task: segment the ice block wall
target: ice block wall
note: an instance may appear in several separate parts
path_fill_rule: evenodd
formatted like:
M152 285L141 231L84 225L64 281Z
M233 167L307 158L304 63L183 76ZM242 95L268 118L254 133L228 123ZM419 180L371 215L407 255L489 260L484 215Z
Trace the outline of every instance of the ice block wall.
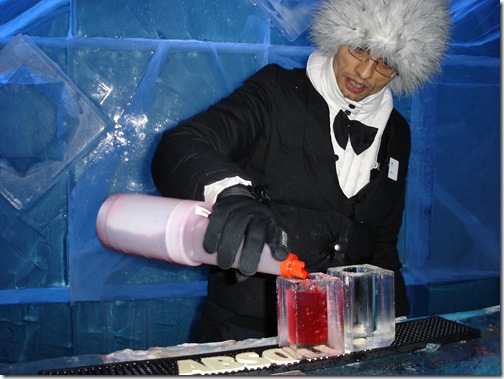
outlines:
M30 0L26 1L0 1L0 68L0 252L3 258L0 273L0 363L12 363L68 355L112 352L121 349L143 349L189 342L206 292L206 269L174 265L109 251L96 239L95 222L99 207L110 194L125 192L157 194L149 172L151 156L162 131L201 110L237 87L245 78L269 62L289 67L302 67L313 48L306 35L310 15L316 1L244 0ZM453 0L451 8L454 24L450 54L444 64L444 73L415 96L395 99L398 108L411 123L413 148L410 164L406 211L398 245L412 302L412 315L435 314L499 304L500 232L500 5L494 0ZM12 50L24 50L14 60Z

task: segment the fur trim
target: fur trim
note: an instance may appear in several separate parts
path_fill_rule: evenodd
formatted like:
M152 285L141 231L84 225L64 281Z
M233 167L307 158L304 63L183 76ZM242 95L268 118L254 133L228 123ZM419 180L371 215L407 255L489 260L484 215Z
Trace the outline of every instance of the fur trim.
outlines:
M434 74L440 71L442 57L447 49L450 24L449 7L445 0L321 0L314 13L314 21L310 31L312 39L323 55L334 56L340 46L367 47L376 55L383 57L390 65L396 67L400 73L389 84L392 91L398 94L406 93L410 94L423 84L431 79Z

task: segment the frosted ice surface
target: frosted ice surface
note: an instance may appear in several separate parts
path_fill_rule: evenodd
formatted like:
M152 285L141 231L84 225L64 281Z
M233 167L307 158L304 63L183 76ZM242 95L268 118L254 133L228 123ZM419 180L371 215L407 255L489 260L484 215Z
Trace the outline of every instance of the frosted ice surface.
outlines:
M256 0L257 4L270 16L272 21L280 30L291 43L295 40L308 29L311 21L311 15L314 9L315 1L276 0Z
M49 35L61 35L62 31L67 29L68 18L63 16L69 9L70 5L68 0L47 0L43 1L37 0L14 1L0 1L0 37L9 37L15 35L25 29L29 29L33 32L35 28L38 33Z
M121 0L119 7L116 2L104 2L100 0L78 0L75 7L80 16L78 20L77 31L78 36L87 37L134 38L215 41L223 42L228 41L251 43L259 42L262 38L261 30L254 5L250 0L199 0L196 7L194 1L190 0L176 1L154 0ZM97 8L103 15L111 14L115 17L96 17Z
M144 76L149 63L155 52L155 47L138 43L130 43L125 46L104 42L97 44L81 46L77 44L73 46L72 52L71 67L73 81L94 104L100 107L110 119L116 121L121 115Z

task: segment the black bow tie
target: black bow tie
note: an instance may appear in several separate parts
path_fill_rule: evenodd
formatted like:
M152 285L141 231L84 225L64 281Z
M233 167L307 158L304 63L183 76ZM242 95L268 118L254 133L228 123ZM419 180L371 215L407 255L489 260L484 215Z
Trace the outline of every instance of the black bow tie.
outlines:
M347 145L349 137L350 135L350 141L354 152L358 155L367 149L372 143L378 130L378 128L370 127L356 120L350 120L344 112L341 109L336 116L333 125L336 140L341 147L345 149Z

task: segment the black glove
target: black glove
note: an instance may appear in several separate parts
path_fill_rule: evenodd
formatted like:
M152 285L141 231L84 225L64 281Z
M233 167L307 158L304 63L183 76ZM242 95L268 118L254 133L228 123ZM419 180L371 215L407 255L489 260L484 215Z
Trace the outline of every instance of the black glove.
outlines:
M269 207L261 202L243 185L236 185L222 191L218 196L214 206L204 238L203 247L209 253L217 252L217 262L219 267L223 269L229 269L235 261L236 255L241 242L244 238L244 244L239 263L239 271L246 276L251 276L256 273L262 250L265 243L269 245L273 257L279 261L286 259L288 254L285 232L279 227L272 211Z

